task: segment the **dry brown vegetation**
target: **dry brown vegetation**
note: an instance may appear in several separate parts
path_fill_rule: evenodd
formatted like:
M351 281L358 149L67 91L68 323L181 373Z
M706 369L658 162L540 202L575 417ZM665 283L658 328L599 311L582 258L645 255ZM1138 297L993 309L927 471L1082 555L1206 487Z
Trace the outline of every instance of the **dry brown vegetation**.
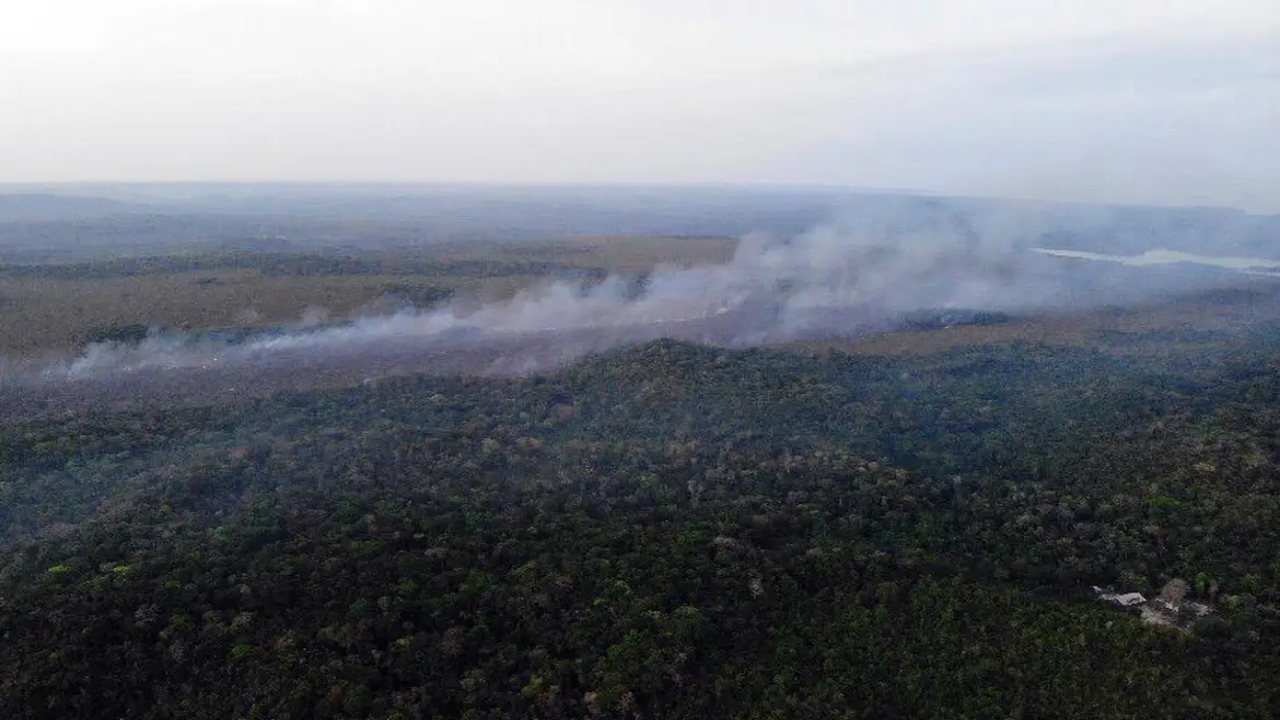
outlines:
M0 293L10 300L0 311L0 322L6 330L0 338L0 353L21 354L73 347L93 329L116 324L141 324L195 328L271 324L296 321L314 307L342 317L354 313L393 289L417 282L433 285L435 278L359 276L333 277L264 277L261 273L244 270L85 280L0 279Z
M287 274L244 266L244 256L236 256L238 267L217 267L218 255L189 256L213 259L213 268L179 272L145 272L103 277L26 276L7 274L0 266L0 356L18 357L74 349L95 329L133 324L197 329L277 325L312 317L342 320L369 313L389 312L407 303L425 307L449 294L482 300L500 299L548 280L546 275L531 271L530 264L542 263L565 270L584 270L586 281L610 273L641 274L665 265L686 266L730 261L737 243L732 238L585 238L524 242L458 242L335 256L378 265L377 272ZM941 352L956 347L1026 341L1062 346L1115 346L1118 352L1179 352L1178 332L1220 331L1244 325L1277 309L1271 280L1258 279L1252 289L1229 302L1207 302L1200 298L1136 308L1039 315L1004 324L911 330L847 340L797 343L792 347L821 352L832 350L868 354L908 354ZM414 272L413 267L426 261L447 268L436 272ZM481 270L449 271L448 264L482 263ZM1167 336L1136 342L1137 336L1162 331ZM1231 342L1229 332L1217 342ZM329 257L298 254L297 258ZM1203 336L1190 342L1204 344Z
M539 257L586 268L599 267L614 272L643 273L665 263L684 266L709 263L722 263L730 260L737 246L737 239L710 237L684 238L661 238L582 238L570 240L527 243L515 243L492 246L449 246L449 251L459 258L495 257L501 259Z
M509 243L462 243L370 253L369 257L394 268L398 263L427 260L442 262L486 261L499 264L498 274L482 277L447 274L271 275L255 269L221 269L97 278L19 277L0 275L0 355L20 356L74 348L92 331L104 327L136 323L196 329L296 322L309 313L340 319L391 309L398 303L415 302L433 292L452 292L485 299L502 298L546 279L538 274L501 271L501 264L535 261L596 272L644 273L664 264L688 265L729 260L736 243L728 238L588 238L556 241Z

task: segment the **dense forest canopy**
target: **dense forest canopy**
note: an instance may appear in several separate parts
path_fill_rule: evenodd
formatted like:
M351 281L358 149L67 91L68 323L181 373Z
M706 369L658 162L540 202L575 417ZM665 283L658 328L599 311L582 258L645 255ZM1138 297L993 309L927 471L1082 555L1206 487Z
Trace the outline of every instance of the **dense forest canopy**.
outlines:
M1208 331L1115 338L1110 351L1017 342L900 356L855 355L836 350L728 350L663 340L608 353L556 373L521 379L389 377L363 386L209 407L78 412L5 423L0 431L0 653L9 672L0 683L0 703L9 717L967 717L1268 716L1280 703L1277 454L1280 389L1273 324L1261 324L1233 344ZM1093 585L1152 596L1177 577L1210 612L1163 627L1095 597Z

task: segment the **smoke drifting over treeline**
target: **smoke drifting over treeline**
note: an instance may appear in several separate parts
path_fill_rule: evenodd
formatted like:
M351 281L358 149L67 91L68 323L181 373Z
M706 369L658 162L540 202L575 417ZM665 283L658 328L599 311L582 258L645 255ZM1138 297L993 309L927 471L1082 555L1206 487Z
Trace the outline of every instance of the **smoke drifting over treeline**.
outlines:
M934 215L860 214L854 219L828 224L787 239L757 233L743 237L730 263L686 267L660 267L645 276L611 276L596 284L551 280L501 301L482 303L459 299L440 309L414 309L332 325L308 323L240 336L154 332L139 343L93 343L78 357L52 362L35 373L21 373L28 383L101 378L122 373L184 370L199 371L338 367L370 373L425 370L486 373L516 373L545 370L575 358L631 342L667 337L733 345L773 343L802 338L845 337L892 329L913 312L951 309L1021 313L1141 300L1177 291L1242 280L1239 274L1181 267L1161 272L1031 252L1026 239L1044 237L1043 230L1026 226L1024 217L992 214L961 219L940 206Z

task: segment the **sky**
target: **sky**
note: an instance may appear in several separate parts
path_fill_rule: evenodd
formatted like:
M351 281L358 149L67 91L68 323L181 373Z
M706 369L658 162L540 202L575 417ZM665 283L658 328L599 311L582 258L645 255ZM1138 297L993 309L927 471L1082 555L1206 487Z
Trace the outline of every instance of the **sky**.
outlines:
M1280 1L1266 0L421 0L43 0L0 5L0 182L121 181L337 181L555 183L725 183L820 184L1081 201L1224 205L1280 213Z

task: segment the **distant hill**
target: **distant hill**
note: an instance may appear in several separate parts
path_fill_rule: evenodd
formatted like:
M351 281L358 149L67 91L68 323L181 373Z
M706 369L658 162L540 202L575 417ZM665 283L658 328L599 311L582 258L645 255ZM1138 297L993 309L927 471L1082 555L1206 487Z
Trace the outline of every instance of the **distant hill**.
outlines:
M166 198L173 212L343 220L410 221L430 228L434 235L459 239L476 237L512 239L580 235L705 235L732 236L761 231L787 236L830 224L850 235L867 234L892 237L931 236L975 246L993 242L1123 254L1139 254L1158 247L1186 252L1271 257L1280 243L1280 216L1253 215L1235 208L1136 206L1058 203L989 198L949 197L836 188L729 186L650 187L352 186L232 186L188 188L186 195Z
M738 236L758 231L788 238L825 225L844 237L930 239L973 247L1039 247L1134 256L1157 248L1199 254L1280 259L1280 216L1254 215L1232 208L1111 206L873 192L842 188L696 186L684 187L362 185L179 185L65 186L52 193L33 188L0 188L0 237L9 251L29 247L45 252L72 248L82 255L95 246L109 245L114 253L143 245L153 251L169 242L287 237L292 241L320 245L416 244L424 241L521 240L583 236Z
M0 193L0 222L18 222L98 218L147 211L147 206L98 197L65 195L50 193L24 193Z

